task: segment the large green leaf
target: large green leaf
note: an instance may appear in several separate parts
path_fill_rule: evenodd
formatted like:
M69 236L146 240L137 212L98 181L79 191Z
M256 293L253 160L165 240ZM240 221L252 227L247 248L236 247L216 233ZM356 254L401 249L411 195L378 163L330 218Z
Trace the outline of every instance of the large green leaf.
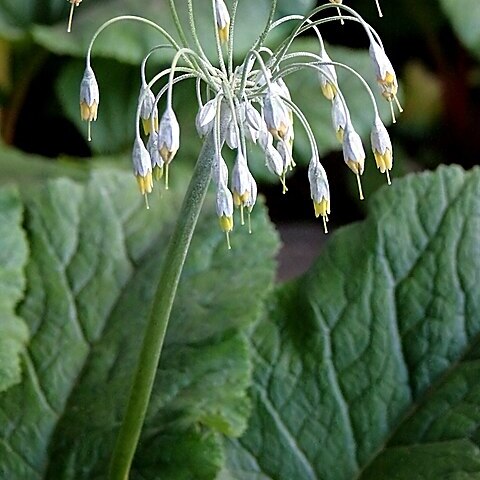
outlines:
M253 413L247 433L240 440L228 442L228 467L223 478L249 479L407 480L480 479L480 243L480 169L467 173L455 167L405 178L372 198L369 217L365 222L342 229L334 237L309 273L297 281L279 288L272 300L269 315L257 324L252 336L254 359Z
M28 331L24 321L15 314L15 307L22 297L25 281L24 268L28 256L26 240L21 226L23 214L23 209L17 191L12 188L7 188L0 191L0 393L19 381L21 373L20 364L20 355L24 348L28 338Z
M445 13L451 22L458 36L471 51L480 59L480 31L478 27L480 20L480 3L476 0L440 0L440 3Z
M89 169L91 165L87 160L80 160L76 162L71 160L63 159L54 160L45 158L38 155L27 154L10 147L0 144L0 184L19 183L24 186L37 184L51 178L66 176L79 180L87 178Z
M146 210L130 175L106 170L95 173L84 186L68 180L52 181L25 196L26 219L25 223L31 254L27 269L27 288L20 312L31 330L31 341L23 361L26 372L22 383L0 395L0 476L9 480L42 479L104 479L115 436L123 414L153 292L172 223L176 216L181 195L173 190L152 195L150 211ZM221 434L238 436L244 429L250 405L245 391L250 383L251 370L244 328L257 317L261 303L272 281L277 240L260 204L254 218L254 237L240 227L232 238L234 251L227 251L224 237L212 215L203 216L193 242L177 297L132 478L156 479L160 470L164 479L213 479L223 460Z

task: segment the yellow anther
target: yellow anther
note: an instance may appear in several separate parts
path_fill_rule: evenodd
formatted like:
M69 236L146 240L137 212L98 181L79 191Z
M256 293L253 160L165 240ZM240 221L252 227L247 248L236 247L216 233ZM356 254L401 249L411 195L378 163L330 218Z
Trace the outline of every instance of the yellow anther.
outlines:
M234 217L230 216L223 215L219 217L219 221L221 229L225 232L229 232L232 231L233 227L233 218Z
M80 104L81 116L82 120L87 121L95 121L97 118L98 105L95 101L91 104L93 105L88 105L87 103L82 101Z
M337 140L341 143L343 143L344 134L344 130L341 126L336 132L336 136Z
M332 83L328 81L324 84L326 85L321 85L321 89L324 96L329 100L333 100L337 92L337 90L336 86Z
M229 29L230 25L228 23L226 26L222 28L218 28L218 33L220 41L223 44L227 43L229 38Z
M157 165L153 168L153 174L154 178L156 181L160 181L163 176L164 172L164 168Z
M136 175L137 182L142 195L146 195L147 193L151 193L153 188L153 183L151 171L144 176L138 175Z
M324 198L319 202L313 202L314 204L315 215L317 219L320 215L324 217L324 216L328 216L330 209L328 200Z
M158 116L157 116L153 118L153 122L149 117L148 119L142 118L142 121L143 129L146 135L148 135L153 132L152 131L152 124L153 126L153 130L154 132L158 132L158 128L159 124Z

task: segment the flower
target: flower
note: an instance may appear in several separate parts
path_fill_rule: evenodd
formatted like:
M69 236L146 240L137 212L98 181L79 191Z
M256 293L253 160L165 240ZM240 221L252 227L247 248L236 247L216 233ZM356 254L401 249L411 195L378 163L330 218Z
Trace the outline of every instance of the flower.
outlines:
M228 42L229 36L230 20L230 16L227 8L225 4L224 0L215 0L216 19L217 23L217 29L220 41L224 43Z
M250 181L251 175L248 168L246 159L239 149L232 171L231 187L233 194L234 205L238 207L242 206L243 207L248 199L250 192Z
M340 143L344 143L343 142L344 133L347 122L349 115L348 109L343 99L339 98L341 97L337 95L332 99L332 108L331 110L332 122L335 132L337 138Z
M364 197L360 179L360 175L362 175L364 171L365 152L362 143L360 136L358 134L354 129L351 122L347 122L346 128L344 133L343 142L343 150L344 160L348 167L356 174L360 199L363 201Z
M319 72L319 78L322 91L323 95L329 100L333 100L336 95L338 87L338 83L336 71L335 66L330 62L333 62L323 47L320 57L320 61L325 63L321 65Z
M270 88L264 98L264 114L267 127L270 132L276 138L281 139L285 138L290 127L290 120L288 110L279 95L274 93Z
M234 222L233 217L233 198L231 193L228 189L224 182L221 182L218 187L216 197L216 211L219 218L220 227L226 234L228 249L231 249L229 238L229 234L233 229Z
M195 78L198 110L195 120L196 131L207 143L204 153L213 155L211 173L216 189L216 208L222 230L228 235L233 229L234 206L240 209L241 223L244 224L244 209L249 215L257 200L257 186L246 157L249 142L256 144L264 151L266 168L279 178L285 194L286 188L286 174L295 167L293 142L297 123L301 124L309 141L311 154L308 175L315 215L323 218L325 230L330 212L330 190L325 171L319 160L315 135L306 116L295 102L295 95L291 96L286 80L288 76L303 68L316 69L323 95L331 101L331 118L336 135L342 146L345 163L356 175L361 200L363 195L360 177L365 168L365 154L361 140L354 127L337 75L337 65L360 78L373 104L374 121L371 136L372 147L378 169L388 177L392 165L392 147L387 131L378 116L375 98L367 82L351 67L332 60L326 50L320 31L325 20L355 20L364 27L370 42L370 53L378 83L384 96L390 103L397 102L398 81L391 63L386 55L377 33L351 8L342 5L342 0L331 0L326 5L338 9L338 14L317 22L313 18L319 10L315 10L300 19L292 37L273 50L263 45L264 36L288 20L297 19L295 15L273 22L276 13L272 11L263 34L236 67L233 62L236 57L229 47L225 53L217 42L218 67L205 54L196 33L193 7L188 9L190 32L195 43L192 48L187 37L182 38L182 47L171 36L165 35L174 53L171 65L147 81L146 62L154 50L166 47L160 44L148 52L141 65L141 88L136 122L137 134L133 152L134 172L143 195L150 193L153 187L152 176L159 180L163 175L168 189L168 169L180 146L180 127L172 106L173 91L177 84L186 79ZM82 82L80 99L82 118L90 122L96 119L99 100L98 87L90 63L92 41L87 54L87 67ZM219 43L229 42L231 20L225 0L214 0L212 21ZM311 28L315 30L320 47L318 53L302 51L291 47L296 38ZM226 145L236 152L229 183L229 168L221 154ZM166 108L159 122L156 104L166 93ZM155 83L165 78L169 79L155 98L152 89ZM145 148L140 137L140 122L149 137ZM127 17L152 26L153 22L141 17ZM176 22L180 22L173 1L169 4ZM110 21L101 26L94 39L102 29L115 22ZM348 11L349 17L341 17L341 8Z
M158 111L157 107L155 103L155 97L153 93L149 87L145 84L141 89L139 98L139 102L141 102L140 115L142 122L143 128L146 135L149 135L152 131L157 132L158 130Z
M136 138L134 144L132 153L133 169L141 194L145 196L152 191L153 187L152 172L152 165L150 156L141 139Z
M99 87L94 73L88 62L87 63L81 83L80 88L80 111L82 120L87 121L88 123L88 141L91 141L91 122L96 121L97 117L99 101Z
M369 49L369 53L372 60L377 78L377 81L380 87L383 97L390 102L393 123L397 122L395 116L393 109L392 103L394 100L400 112L403 111L397 96L398 88L398 81L393 67L382 46L372 37Z
M94 73L91 67L88 64L84 72L80 87L80 108L82 120L91 122L96 120L99 102L99 87Z
M214 121L217 111L217 97L208 102L200 108L197 114L195 123L198 135L201 137L205 136L210 132L213 127Z
M377 166L381 173L386 173L388 184L391 184L389 172L392 168L393 160L393 150L389 134L379 116L375 117L374 125L371 134L371 144Z
M167 166L173 159L179 148L179 142L180 128L175 113L171 107L167 107L161 119L158 132L158 147L161 157Z
M148 139L147 145L147 149L151 159L151 163L153 175L154 179L158 181L163 177L164 171L164 162L162 158L158 149L158 139L157 135L150 135Z
M326 173L323 167L316 157L313 156L309 164L308 173L308 177L310 185L311 197L313 201L315 214L316 218L317 218L321 215L323 219L325 233L329 232L327 228L328 216L330 213L330 193L328 181Z

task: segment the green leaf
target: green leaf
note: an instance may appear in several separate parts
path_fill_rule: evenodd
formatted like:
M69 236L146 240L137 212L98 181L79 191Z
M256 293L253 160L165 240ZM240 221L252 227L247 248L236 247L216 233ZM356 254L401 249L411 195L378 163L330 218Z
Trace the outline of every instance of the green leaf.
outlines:
M252 336L254 360L253 412L247 432L238 440L228 441L228 466L224 478L249 479L409 480L480 479L480 292L479 288L480 254L478 240L480 236L480 169L465 172L456 166L406 178L379 192L370 202L370 214L366 221L343 229L333 236L311 271L296 281L279 288L271 300L270 313L257 324Z
M18 183L23 186L30 185L34 185L51 178L55 178L61 176L68 176L75 179L80 180L87 178L90 166L88 162L84 161L73 162L72 160L62 159L55 160L35 155L28 154L7 146L0 144L0 184Z
M480 20L480 3L476 0L440 0L440 4L453 26L458 36L466 46L480 59L480 32L478 27Z
M28 330L23 320L15 314L16 305L21 300L25 284L24 268L27 261L28 253L27 245L24 233L22 229L23 211L18 192L10 187L0 191L0 393L20 381L21 377L20 356L28 339Z
M93 174L85 186L66 180L56 180L26 195L26 227L31 253L27 269L27 292L20 312L33 334L24 362L26 371L23 382L0 395L0 473L9 480L40 479L104 479L117 430L123 415L150 304L164 251L184 188L175 184L170 191L151 194L151 209L146 210L131 175L104 170ZM245 328L258 317L260 306L272 282L277 239L260 205L253 218L254 237L240 227L232 237L234 252L227 251L224 236L212 215L203 215L189 255L173 311L145 427L135 461L132 479L155 479L159 471L164 479L213 479L223 463L222 434L237 436L244 430L250 407L246 390L252 379ZM172 181L179 177L172 172Z

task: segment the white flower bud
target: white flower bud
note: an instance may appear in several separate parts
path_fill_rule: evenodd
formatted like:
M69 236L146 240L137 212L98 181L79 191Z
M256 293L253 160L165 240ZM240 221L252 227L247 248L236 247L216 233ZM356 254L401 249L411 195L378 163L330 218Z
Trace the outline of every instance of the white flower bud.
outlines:
M213 165L212 177L217 187L222 183L227 185L228 181L228 168L225 161L220 153L216 153Z
M346 125L343 142L343 153L345 162L354 173L359 174L363 174L364 168L365 153L361 139L357 132L354 129L350 122Z
M275 138L283 139L286 136L290 126L290 120L288 110L281 98L276 94L269 91L264 98L264 117L268 129Z
M254 143L256 143L263 131L264 132L268 133L268 129L264 120L260 113L255 109L249 101L244 103L244 114L245 118L244 125L245 134L247 138Z
M225 140L228 146L232 149L237 149L239 146L239 141L237 133L237 130L234 118L233 119L233 115L228 125L225 134Z
M163 174L164 161L160 155L158 148L158 139L157 135L150 135L147 142L147 149L149 153L151 160L152 170L154 178L158 181L162 178Z
M220 183L217 190L216 199L216 212L219 218L221 228L226 233L230 232L233 228L233 198L231 193L227 187L224 183Z
M264 130L262 131L261 131L259 136L258 143L262 149L262 150L266 151L268 147L273 146L273 136L268 130Z
M180 130L178 122L172 107L167 107L163 115L159 126L158 137L158 148L162 158L167 165L172 161L179 147L180 135Z
M377 80L381 88L383 96L391 101L396 96L398 89L398 81L394 69L383 48L372 38L369 49L369 53L373 63Z
M331 59L325 50L323 50L320 56L321 57L321 61L326 63L320 67L319 74L319 79L323 95L329 100L333 100L336 95L338 87L338 83L336 70L334 65L331 64L332 60Z
M231 186L235 206L243 206L245 205L250 193L250 181L251 175L248 168L247 162L241 151L239 149L237 155L232 172L232 177Z
M155 104L155 96L149 87L145 85L141 88L139 97L139 101L141 101L140 114L142 121L143 128L146 135L149 135L152 131L152 123L154 132L158 132L158 110Z
M324 221L325 234L327 232L326 222L328 221L328 216L330 213L330 193L328 181L326 173L323 167L317 158L312 158L309 165L308 174L311 196L314 205L315 215L317 218L321 215Z
M389 184L390 183L389 172L392 168L393 160L393 150L391 141L388 132L380 118L376 116L371 134L371 144L377 166L381 173L386 173Z
M215 2L216 14L217 28L219 36L221 42L224 43L228 42L229 35L230 21L230 16L227 8L225 4L224 0L216 0Z
M250 189L249 193L248 198L245 203L245 205L249 210L249 212L251 212L256 202L257 198L257 185L255 180L251 173L249 172L250 179L249 184Z
M214 98L206 103L203 107L200 108L197 114L195 122L197 131L200 137L202 138L210 132L214 126L214 121L217 111L217 98Z
M99 102L99 87L94 73L91 67L86 66L80 87L80 102L81 118L85 121L95 121L97 118L97 113Z
M283 165L283 172L286 172L289 168L293 168L294 164L295 165L289 146L286 141L281 140L277 142L276 148L280 155L282 159Z
M364 169L365 153L360 137L351 124L351 122L348 122L344 133L343 144L343 153L345 162L352 171L356 174L360 199L364 200L360 177L363 173Z
M266 166L270 172L280 177L284 174L283 166L283 160L279 152L275 149L273 145L268 145L265 150L266 158Z
M335 131L337 139L342 144L344 133L348 119L350 115L346 106L342 101L339 95L335 95L332 101L332 107L331 111L332 121L333 127Z
M136 138L134 144L132 154L133 172L136 177L142 195L144 195L151 192L153 187L152 174L152 165L150 156L142 141L138 138Z

